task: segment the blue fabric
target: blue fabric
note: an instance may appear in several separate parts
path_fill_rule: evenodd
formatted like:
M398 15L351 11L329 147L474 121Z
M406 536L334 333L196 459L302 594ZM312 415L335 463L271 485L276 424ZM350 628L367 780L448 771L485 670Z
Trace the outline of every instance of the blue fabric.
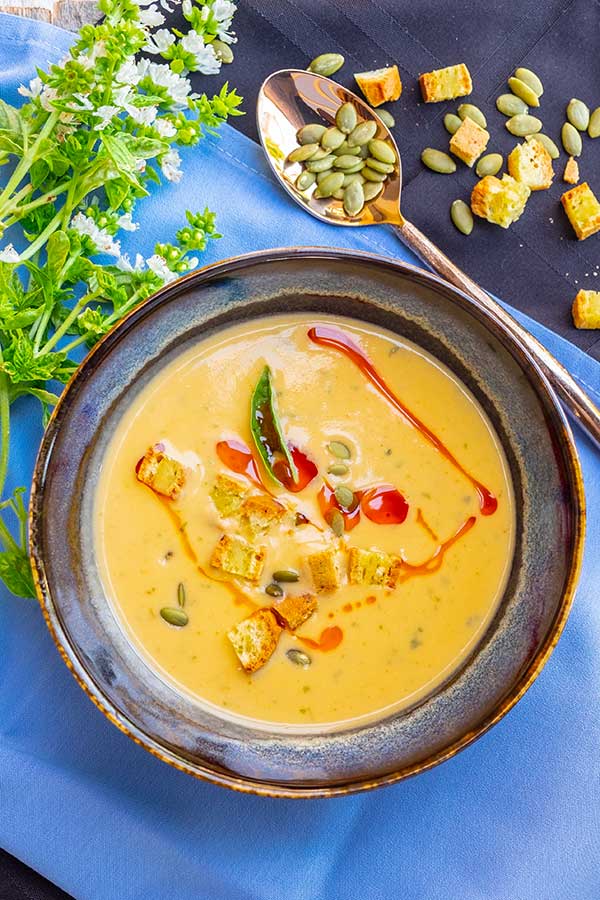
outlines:
M0 844L80 900L278 900L325 900L400 897L409 900L596 900L600 895L599 747L600 743L600 518L600 457L578 433L590 514L587 549L581 583L565 633L544 671L517 707L484 737L449 762L417 778L377 792L329 801L279 801L240 795L196 781L159 762L120 733L90 703L62 663L36 605L4 594L0 597ZM203 263L271 245L325 244L371 250L415 261L386 229L335 230L302 214L272 181L257 145L226 127L218 140L209 139L184 156L185 180L163 188L138 208L143 228L127 242L149 255L155 239L168 239L181 222L185 208L213 207L225 237L212 243ZM36 65L58 58L68 46L72 36L48 26L0 16L0 94L14 102L18 83L29 79ZM10 483L28 483L40 434L38 408L23 402L14 412ZM600 400L600 366L557 336L523 316L519 317Z

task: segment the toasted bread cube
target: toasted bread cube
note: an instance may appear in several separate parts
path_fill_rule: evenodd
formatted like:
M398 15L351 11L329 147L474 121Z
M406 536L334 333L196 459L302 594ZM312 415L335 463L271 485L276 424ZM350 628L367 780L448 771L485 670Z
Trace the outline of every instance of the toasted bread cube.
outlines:
M467 165L471 167L474 163L485 150L490 137L489 133L470 118L466 117L462 122L460 126L452 136L449 145L450 151Z
M250 673L256 671L264 665L272 655L277 645L282 629L272 611L268 609L258 609L228 632L227 636L233 647L245 671Z
M219 473L216 478L215 483L210 493L212 499L218 512L222 516L227 517L236 513L241 505L244 498L248 491L248 487L238 480L233 478L226 474Z
M340 586L340 581L336 558L336 553L335 549L325 549L309 556L307 560L313 580L315 588L318 592L332 591Z
M317 607L317 602L316 597L312 594L307 593L297 596L286 596L277 602L273 607L277 615L285 624L288 629L293 631L301 626L315 611Z
M575 327L579 329L600 329L600 291L584 290L580 290L577 294L572 305L572 313Z
M281 521L286 509L279 502L268 496L251 496L243 501L240 511L240 520L242 525L253 537L260 534L264 534L272 524Z
M463 63L423 74L419 78L423 101L427 103L444 101L468 95L472 92L472 80L467 66Z
M508 175L504 174L501 180L494 176L486 176L477 183L473 189L471 196L471 208L474 213L494 224L507 228L521 216L531 192L528 186L517 181Z
M358 85L371 107L376 107L388 101L396 101L402 94L402 84L397 64L386 68L360 73L355 73L354 77Z
M570 157L565 167L563 175L563 181L570 184L578 184L580 177L578 162L572 157Z
M551 186L554 174L551 156L541 143L533 139L516 146L508 156L507 164L509 173L514 179L528 186L532 191L546 189Z
M185 470L182 464L165 454L161 444L157 444L147 450L144 456L138 463L136 467L136 475L138 480L145 484L158 494L174 499L178 496L185 482Z
M258 582L264 566L265 548L256 548L237 535L231 536L223 534L213 551L210 561L210 565L229 574L243 578L254 583Z
M354 584L383 585L391 588L395 587L401 568L401 559L395 556L391 556L381 551L375 550L366 550L352 547L349 552L348 565L349 583Z
M561 196L561 202L579 241L584 240L600 230L600 204L587 183L583 182L576 187L569 190Z

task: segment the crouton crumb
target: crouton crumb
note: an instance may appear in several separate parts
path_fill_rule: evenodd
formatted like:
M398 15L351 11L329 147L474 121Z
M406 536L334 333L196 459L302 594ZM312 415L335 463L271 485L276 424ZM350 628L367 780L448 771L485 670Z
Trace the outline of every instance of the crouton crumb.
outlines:
M227 636L233 647L245 671L250 673L256 671L264 665L272 655L277 645L282 629L272 611L268 609L258 609L228 632Z

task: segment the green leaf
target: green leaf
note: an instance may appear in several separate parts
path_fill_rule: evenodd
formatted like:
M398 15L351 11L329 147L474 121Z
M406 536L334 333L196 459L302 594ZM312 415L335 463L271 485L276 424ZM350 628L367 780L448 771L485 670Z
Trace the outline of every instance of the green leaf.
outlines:
M66 358L65 354L59 351L50 352L43 354L35 353L32 342L22 331L13 336L13 341L6 349L4 353L4 360L0 368L8 374L11 380L15 384L32 381L46 381L52 378L63 379Z
M124 201L129 195L131 187L129 183L121 179L114 179L107 182L104 187L106 196L110 209L117 211L121 208Z
M16 551L8 551L0 552L0 578L14 595L25 598L35 598L35 591L30 563L26 552L20 549Z
M5 102L4 100L0 99L0 130L6 133L16 139L21 139L27 128L25 122L20 114L18 109Z
M128 174L136 170L136 157L128 148L125 134L110 135L102 133L102 141L107 152L110 157L119 171Z
M127 133L123 133L119 135L121 144L125 146L134 157L148 159L156 156L164 152L169 149L169 142L147 137L137 136Z
M70 240L66 233L59 231L55 231L49 238L47 244L47 259L46 268L51 279L54 284L60 284L60 276L70 252Z
M41 158L36 160L32 165L30 169L30 180L33 187L35 189L39 188L42 183L44 182L48 175L50 170L49 166L45 159Z
M276 406L276 400L272 384L272 375L269 366L265 366L252 394L251 403L251 419L250 423L251 431L257 450L269 474L278 482L282 483L275 473L274 468L275 463L283 459L288 468L294 483L298 483L298 472L285 440Z

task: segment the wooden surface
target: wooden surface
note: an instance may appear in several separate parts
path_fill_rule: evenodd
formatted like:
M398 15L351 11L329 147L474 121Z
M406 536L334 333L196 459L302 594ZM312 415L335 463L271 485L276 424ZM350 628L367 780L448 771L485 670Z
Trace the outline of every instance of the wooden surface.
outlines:
M93 22L99 18L99 14L95 0L19 0L0 0L0 12L23 16L48 22L74 32L83 24Z

